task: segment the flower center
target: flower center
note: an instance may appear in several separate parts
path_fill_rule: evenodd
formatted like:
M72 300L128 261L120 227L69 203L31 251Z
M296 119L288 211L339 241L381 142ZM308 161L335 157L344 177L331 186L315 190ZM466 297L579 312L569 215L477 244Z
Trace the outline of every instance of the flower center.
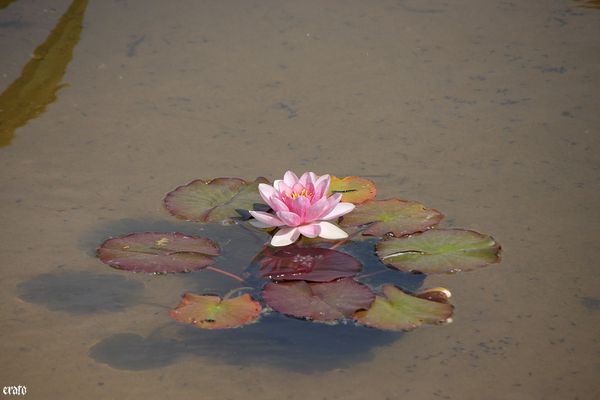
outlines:
M295 191L290 194L289 197L291 197L293 199L297 199L297 198L302 196L303 197L310 198L314 195L307 190L308 189L304 189L299 193L295 192Z

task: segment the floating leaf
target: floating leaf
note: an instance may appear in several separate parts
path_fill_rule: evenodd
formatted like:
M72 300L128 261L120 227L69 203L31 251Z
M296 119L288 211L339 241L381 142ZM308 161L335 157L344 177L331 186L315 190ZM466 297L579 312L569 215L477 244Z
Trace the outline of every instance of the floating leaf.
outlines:
M401 236L429 229L439 223L443 219L443 214L436 210L427 208L420 203L416 202L397 199L390 199L386 200L375 200L359 205L350 213L344 216L340 224L342 226L348 227L364 225L370 223L372 224L363 232L363 235L381 236L390 233L396 236Z
M221 299L221 297L212 295L198 295L186 293L177 307L169 313L171 317L180 322L189 323L204 329L217 329L234 328L254 322L261 313L261 305L248 294L244 294L235 298Z
M221 254L216 244L207 238L188 236L181 233L164 233L146 232L144 233L135 233L106 240L97 251L97 257L103 262L115 268L136 272L159 273L186 272L200 269L211 265L214 261L212 257Z
M294 246L289 246L272 254L266 255L260 262L260 266L258 272L258 277L264 277L275 280L300 280L320 282L328 282L340 278L353 276L362 269L362 264L355 258L351 255L334 250L323 248L306 248Z
M269 182L264 178L260 177L250 183L238 178L218 178L208 181L198 179L177 188L166 195L164 202L167 209L172 215L182 219L198 222L219 222L239 218L242 211L254 209L257 204L266 207L258 192L258 184Z
M336 193L342 193L342 202L348 202L356 204L360 204L372 199L376 196L376 188L373 182L367 179L355 176L351 176L343 178L339 178L331 175L331 181L329 191L329 195Z
M499 261L500 245L490 236L467 230L455 229L435 229L407 237L384 240L377 245L377 254L383 262L403 271L417 271L425 273L448 273L472 270Z
M345 278L334 282L324 283L308 283L304 281L277 283L270 283L265 285L262 294L264 300L274 310L287 315L319 321L332 321L352 316L355 311L368 308L372 302L375 296L369 288L349 278Z
M451 305L419 298L405 293L398 288L392 285L387 284L383 286L384 297L377 296L371 307L367 310L359 311L354 314L354 319L359 323L368 326L381 329L397 331L404 330L411 330L423 324L433 324L446 322L451 316L453 312L453 306Z

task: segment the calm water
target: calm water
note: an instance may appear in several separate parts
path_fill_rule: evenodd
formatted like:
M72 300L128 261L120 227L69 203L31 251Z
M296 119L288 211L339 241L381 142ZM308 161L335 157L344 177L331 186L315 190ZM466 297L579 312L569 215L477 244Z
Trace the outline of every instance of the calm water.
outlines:
M40 399L361 399L600 399L600 298L597 253L600 230L600 114L600 12L596 2L543 0L531 2L457 0L335 1L51 1L0 1L0 102L5 109L0 114L0 272L0 386L27 385L27 398ZM494 235L504 246L502 263L476 272L411 279L406 286L445 286L454 293L455 323L397 334L347 326L333 327L274 317L237 331L207 332L170 322L167 313L184 291L226 291L232 282L206 272L174 276L133 275L106 267L93 257L94 249L106 237L141 230L176 230L215 237L224 249L222 268L242 272L261 244L244 230L217 225L201 226L173 220L161 206L163 194L193 178L279 176L287 169L369 177L377 183L380 198L397 197L418 200L447 214L443 226L466 227ZM371 257L367 250L357 248L356 256Z

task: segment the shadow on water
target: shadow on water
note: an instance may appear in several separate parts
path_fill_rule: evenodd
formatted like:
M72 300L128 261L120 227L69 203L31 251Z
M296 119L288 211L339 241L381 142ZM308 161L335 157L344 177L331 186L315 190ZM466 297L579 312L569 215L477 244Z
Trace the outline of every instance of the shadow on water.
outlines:
M20 76L0 95L0 147L6 146L10 144L17 128L23 126L29 121L44 112L47 106L56 100L56 93L62 87L61 82L67 67L73 57L73 50L79 41L84 14L89 0L74 0L57 24L43 43L35 49L33 58L25 65ZM0 2L0 8L8 6L11 1Z
M349 367L358 362L368 361L373 356L371 350L375 347L388 345L402 336L402 333L387 332L347 324L331 325L303 321L275 314L264 317L257 323L237 329L212 331L170 324L146 338L133 334L115 334L103 340L91 348L90 355L95 361L107 364L114 368L129 370L140 370L164 367L176 361L178 357L191 356L214 359L224 363L245 366L260 364L283 368L304 373L316 372Z
M18 294L22 300L32 303L44 305L54 311L62 311L73 314L83 314L101 312L111 312L120 311L131 305L136 304L139 300L144 288L142 283L116 275L81 271L77 272L64 272L43 274L35 277L18 285Z

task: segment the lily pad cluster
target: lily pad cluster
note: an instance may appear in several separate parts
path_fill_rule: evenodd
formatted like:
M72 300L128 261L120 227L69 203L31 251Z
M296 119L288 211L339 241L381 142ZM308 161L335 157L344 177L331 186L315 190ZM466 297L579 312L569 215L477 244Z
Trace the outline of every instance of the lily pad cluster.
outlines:
M491 236L464 229L446 229L437 227L443 218L443 214L418 202L399 199L375 199L377 190L374 183L368 179L352 176L343 178L331 177L328 195L341 194L342 201L354 204L355 209L333 222L350 232L350 236L342 240L329 240L321 238L304 238L292 245L272 248L267 242L250 267L240 264L240 273L246 269L245 278L218 268L220 253L218 245L212 239L173 232L142 232L108 239L98 249L97 256L104 263L122 270L157 274L189 272L206 269L225 274L237 280L231 291L225 295L185 293L180 302L169 314L175 320L204 329L221 329L234 328L259 321L267 313L277 313L314 322L329 323L349 322L361 326L394 331L409 330L424 324L437 324L451 321L453 307L449 302L450 292L443 288L435 288L413 293L389 283L373 288L367 283L369 274L361 274L364 265L347 251L354 241L363 238L376 239L373 251L382 263L379 269L428 274L454 273L473 270L499 261L500 246ZM195 180L168 193L164 200L165 207L174 217L198 223L220 223L234 226L244 224L246 229L259 229L249 225L250 211L270 212L270 208L259 194L258 185L269 181L262 177L250 182L236 178L219 178L210 180Z

